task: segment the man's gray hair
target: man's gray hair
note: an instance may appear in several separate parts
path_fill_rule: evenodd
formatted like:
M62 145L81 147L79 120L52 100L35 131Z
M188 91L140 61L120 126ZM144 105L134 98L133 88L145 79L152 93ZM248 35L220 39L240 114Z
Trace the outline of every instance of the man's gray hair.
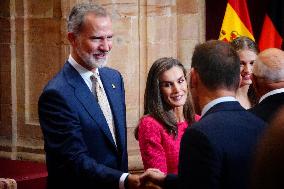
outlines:
M79 34L83 24L84 20L84 16L89 13L91 13L97 16L104 17L110 16L109 15L106 10L106 9L101 6L97 4L91 3L82 3L74 6L71 11L67 21L68 29L67 27L68 32L71 32L77 35Z
M284 79L284 66L280 66L272 67L267 66L261 59L262 58L257 58L256 61L253 66L253 74L258 77L262 78L268 81L278 82L279 81L283 81ZM284 60L277 60L280 61L284 61Z

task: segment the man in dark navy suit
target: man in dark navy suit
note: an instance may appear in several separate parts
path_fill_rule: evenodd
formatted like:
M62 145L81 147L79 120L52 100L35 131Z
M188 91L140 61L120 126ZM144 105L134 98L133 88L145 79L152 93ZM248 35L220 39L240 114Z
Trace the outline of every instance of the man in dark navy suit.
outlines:
M50 81L44 89L40 97L38 106L40 123L44 137L46 156L46 160L48 171L48 188L81 188L112 189L137 188L139 184L138 175L127 174L128 168L127 146L126 135L126 121L125 94L123 80L121 74L117 71L110 68L104 67L107 61L108 54L112 47L112 39L113 35L111 18L107 13L105 9L98 5L89 3L77 5L72 9L68 19L68 39L71 45L71 52L69 57L65 64L58 74Z
M259 54L253 67L253 85L255 89L257 95L260 99L258 104L254 107L249 110L262 119L266 122L270 121L278 110L284 105L284 53L282 50L275 48L270 48L263 51Z
M192 67L190 71L190 86L196 112L202 116L200 120L187 129L182 138L179 157L179 166L178 175L169 175L165 176L155 169L147 170L141 178L142 183L149 180L166 188L178 188L219 189L244 189L248 188L251 160L258 140L264 128L265 123L260 119L245 110L238 102L235 97L240 81L240 60L235 50L227 43L221 41L213 40L196 46L192 59Z

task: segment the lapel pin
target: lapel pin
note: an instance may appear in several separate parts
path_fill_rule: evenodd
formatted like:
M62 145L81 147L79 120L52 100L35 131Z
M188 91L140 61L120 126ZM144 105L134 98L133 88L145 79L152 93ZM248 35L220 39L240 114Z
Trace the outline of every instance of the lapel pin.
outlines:
M115 89L117 87L113 84L112 83L112 88Z

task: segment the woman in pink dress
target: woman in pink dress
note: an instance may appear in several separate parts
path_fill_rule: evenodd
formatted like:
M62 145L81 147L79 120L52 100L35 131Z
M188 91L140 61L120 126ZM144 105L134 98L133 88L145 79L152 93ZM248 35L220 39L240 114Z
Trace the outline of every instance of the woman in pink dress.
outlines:
M188 84L186 78L186 71L182 64L177 59L171 58L160 58L154 62L148 74L144 98L144 115L140 120L135 132L135 135L139 142L140 150L145 171L148 168L156 168L165 173L178 173L178 160L180 145L180 141L185 129L197 119L199 119L199 116L195 116L188 90Z

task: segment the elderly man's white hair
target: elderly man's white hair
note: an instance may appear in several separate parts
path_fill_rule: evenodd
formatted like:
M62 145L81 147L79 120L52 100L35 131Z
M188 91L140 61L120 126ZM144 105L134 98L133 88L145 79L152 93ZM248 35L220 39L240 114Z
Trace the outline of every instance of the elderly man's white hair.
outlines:
M260 53L259 54L254 65L253 66L253 74L257 77L265 79L267 81L277 82L280 81L284 81L284 51L281 50L276 48L270 48L265 50Z

